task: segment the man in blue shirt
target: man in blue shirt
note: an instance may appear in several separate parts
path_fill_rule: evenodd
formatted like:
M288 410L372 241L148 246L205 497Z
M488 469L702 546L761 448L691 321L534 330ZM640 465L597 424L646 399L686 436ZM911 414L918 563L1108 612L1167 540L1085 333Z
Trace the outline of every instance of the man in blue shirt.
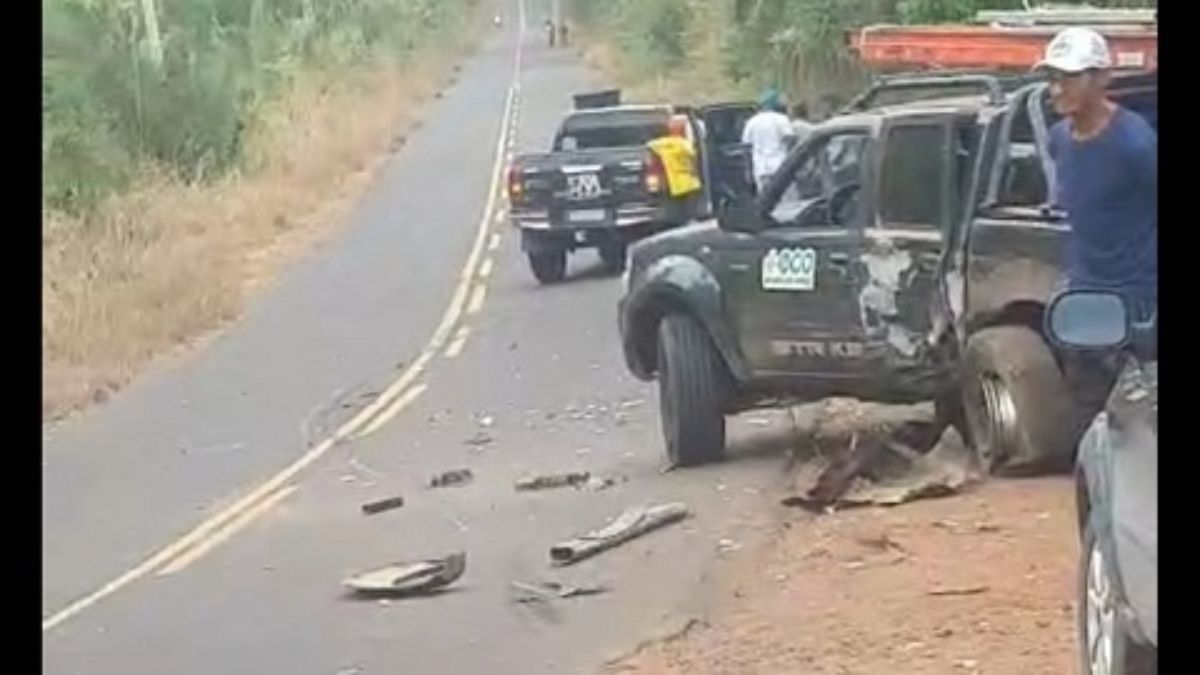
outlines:
M1072 288L1112 290L1124 296L1134 321L1143 325L1155 321L1157 302L1157 135L1144 118L1109 101L1105 93L1110 80L1111 58L1105 39L1094 30L1074 26L1059 32L1046 48L1045 58L1035 67L1049 75L1049 93L1056 112L1064 118L1051 129L1049 149L1054 163L1058 205L1065 208L1071 228L1065 247L1066 286ZM1110 355L1075 353L1064 358L1065 374L1079 401L1084 424L1103 407L1116 373L1116 362Z
M1144 118L1111 102L1106 96L1111 64L1108 47L1103 37L1091 29L1074 27L1061 31L1047 47L1045 59L1037 66L1049 74L1049 92L1056 112L1064 117L1050 130L1050 152L1054 161L1059 205L1065 208L1072 230L1066 242L1066 274L1069 287L1113 290L1125 296L1137 320L1149 320L1155 310L1157 292L1157 134Z

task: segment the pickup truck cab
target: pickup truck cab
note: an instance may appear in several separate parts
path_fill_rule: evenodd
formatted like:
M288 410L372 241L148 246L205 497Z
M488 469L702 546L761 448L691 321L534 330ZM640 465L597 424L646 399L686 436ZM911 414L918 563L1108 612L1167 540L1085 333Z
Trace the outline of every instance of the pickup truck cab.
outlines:
M567 254L582 248L596 248L605 267L615 273L624 268L627 244L649 235L685 223L688 217L681 203L668 196L665 173L659 160L647 150L647 143L666 134L669 117L680 112L689 116L705 190L701 216L710 215L718 186L726 196L738 190L738 176L749 171L745 153L725 148L706 133L706 109L677 108L667 105L614 105L575 110L561 122L549 153L517 155L509 169L507 185L512 221L522 232L522 244L535 277L542 283L553 283L565 278ZM753 106L733 103L711 113L710 119L722 123ZM716 159L730 157L717 166Z
M990 470L1019 469L1068 458L1079 427L1057 358L1042 329L1043 310L1059 279L1058 249L1068 227L1051 203L1053 174L1046 150L1049 108L1043 83L960 74L895 78L881 83L844 113L820 125L790 155L762 195L725 206L715 219L648 238L632 250L618 320L628 367L638 378L658 380L667 453L676 464L695 464L719 458L724 448L724 415L780 402L803 402L839 395L900 404L933 399L944 422L957 424ZM1140 101L1138 111L1151 116L1156 106L1156 76L1140 76L1113 84L1117 100Z

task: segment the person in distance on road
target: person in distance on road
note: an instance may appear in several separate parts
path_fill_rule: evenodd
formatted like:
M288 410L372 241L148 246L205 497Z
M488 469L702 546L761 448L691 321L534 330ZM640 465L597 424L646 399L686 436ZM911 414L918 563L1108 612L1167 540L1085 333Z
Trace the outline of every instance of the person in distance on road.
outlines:
M771 89L762 94L759 104L759 111L746 122L742 136L742 142L750 145L752 150L752 169L757 193L761 193L769 180L782 164L795 141L796 133L791 122L783 112L785 108L782 96L778 91Z

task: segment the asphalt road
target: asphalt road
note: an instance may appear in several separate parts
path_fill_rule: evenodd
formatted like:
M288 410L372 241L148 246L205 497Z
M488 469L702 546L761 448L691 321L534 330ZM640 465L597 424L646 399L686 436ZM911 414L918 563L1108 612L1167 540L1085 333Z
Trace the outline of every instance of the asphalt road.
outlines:
M568 283L541 288L532 280L494 188L497 153L544 150L573 93L597 84L572 53L542 45L540 3L532 2L518 60L518 4L505 2L506 22L467 63L418 131L390 160L339 240L294 267L235 327L181 364L149 376L103 407L46 433L43 454L43 660L46 673L555 673L588 671L615 654L704 610L706 582L723 557L721 539L743 542L756 535L779 470L783 424L776 415L770 428L734 422L731 460L720 465L664 474L655 389L628 376L620 354L615 315L621 281L601 273L593 251L572 257ZM429 557L460 550L468 554L465 577L442 595L385 602L350 598L341 586L347 574L397 560ZM629 505L685 501L696 516L570 568L548 566L550 544L604 524ZM512 601L510 582L550 579L607 583L607 594L561 600L548 612ZM513 480L528 472L585 470L629 479L605 491L514 492ZM429 489L433 473L469 467L475 482L459 487ZM405 507L373 516L361 515L363 501L403 494Z

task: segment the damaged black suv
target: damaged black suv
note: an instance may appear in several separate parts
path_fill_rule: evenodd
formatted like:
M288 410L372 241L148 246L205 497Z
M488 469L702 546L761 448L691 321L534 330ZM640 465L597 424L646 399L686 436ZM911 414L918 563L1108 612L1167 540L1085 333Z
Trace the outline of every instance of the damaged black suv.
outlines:
M1067 459L1079 428L1055 351L1042 332L1042 314L1059 278L1058 251L1068 226L1050 202L1054 190L1045 132L1053 121L1044 83L1001 79L986 74L893 78L872 88L842 114L822 124L794 150L761 196L725 206L716 219L652 237L631 250L618 319L628 368L639 378L659 381L661 414L668 455L678 465L716 460L725 450L725 415L763 406L844 396L896 404L933 400L941 421L958 426L988 470L1037 466ZM1156 121L1156 75L1114 79L1114 98Z

